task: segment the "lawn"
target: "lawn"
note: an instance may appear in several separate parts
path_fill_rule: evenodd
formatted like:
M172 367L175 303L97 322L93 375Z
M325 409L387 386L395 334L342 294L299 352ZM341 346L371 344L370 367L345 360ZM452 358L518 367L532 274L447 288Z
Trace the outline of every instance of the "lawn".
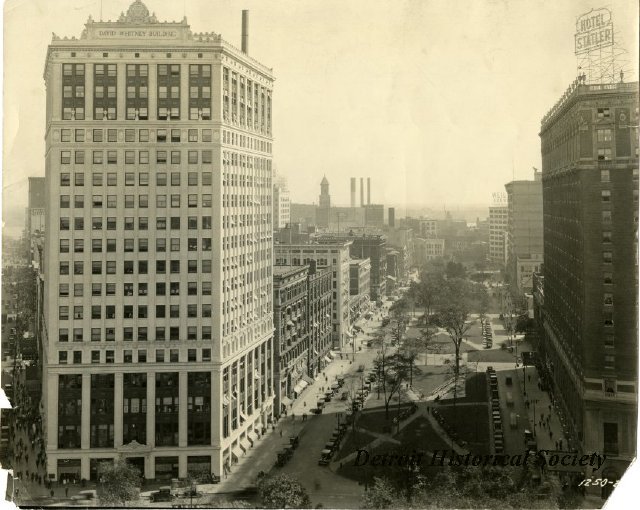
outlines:
M446 365L435 366L437 365L418 365L414 371L412 384L414 391L428 395L434 390L448 379L450 378L449 371L449 367Z
M378 433L384 433L383 428L386 424L391 425L394 417L398 414L398 407L397 403L392 403L389 408L389 421L387 422L385 415L385 406L367 409L357 418L357 427ZM406 403L399 405L400 409L409 408L411 404Z
M450 444L443 439L433 428L427 417L418 417L401 430L393 438L399 440L406 448L413 449L411 448L431 451L439 449L450 449Z
M350 429L345 440L344 440L340 449L334 461L340 460L359 449L364 447L373 441L377 437L362 430L358 430L354 431Z
M477 362L475 361L484 362L515 362L515 358L514 354L510 353L506 350L498 349L489 349L485 350L480 350L468 353L467 362Z
M467 447L472 453L479 454L490 454L489 421L487 408L487 404L473 404L469 405L459 406L454 409L454 405L438 406L438 411L457 434L460 440L467 442Z
M458 403L484 402L488 401L487 389L486 374L482 372L474 373L476 372L470 372L467 376L465 382L465 396L457 398ZM445 404L452 403L454 399L444 399L439 402Z

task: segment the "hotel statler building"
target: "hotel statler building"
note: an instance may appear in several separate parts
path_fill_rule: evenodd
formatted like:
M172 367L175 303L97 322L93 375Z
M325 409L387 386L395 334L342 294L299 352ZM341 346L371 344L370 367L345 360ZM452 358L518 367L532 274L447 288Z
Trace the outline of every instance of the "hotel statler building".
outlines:
M562 98L543 119L541 129L544 249L544 300L542 324L544 361L551 375L556 397L564 409L569 433L583 454L604 453L608 457L603 470L586 475L617 481L636 454L638 376L637 368L638 342L638 124L638 83L585 84L580 80L572 85ZM603 488L603 497L611 491L612 485Z
M95 479L99 462L124 457L137 466L148 480L184 477L192 469L204 469L221 476L258 440L273 413L272 210L272 71L248 56L248 17L243 17L243 47L239 50L214 33L192 33L185 17L181 22L160 22L137 0L114 22L88 20L80 39L54 36L45 59L46 105L46 215L44 411L46 415L47 468L49 479Z

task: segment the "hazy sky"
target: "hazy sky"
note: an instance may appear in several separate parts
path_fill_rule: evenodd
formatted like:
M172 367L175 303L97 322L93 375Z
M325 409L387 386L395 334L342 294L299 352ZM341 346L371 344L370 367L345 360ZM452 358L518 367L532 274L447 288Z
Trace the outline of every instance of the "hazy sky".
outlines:
M584 0L323 0L147 0L146 5L161 20L180 20L185 13L193 31L214 31L239 47L241 10L250 9L250 55L273 69L276 79L274 98L274 166L288 178L293 202L316 202L321 178L326 173L334 203L349 203L349 177L372 176L372 200L377 203L445 204L483 204L511 178L531 178L533 166L540 167L539 121L576 76L573 35L577 16L603 4ZM28 175L44 175L44 60L51 33L79 37L89 14L99 20L101 0L7 0L4 7L4 210L25 207ZM617 39L630 51L637 51L636 2L614 0L607 5L613 12ZM131 0L102 0L103 20L116 19ZM627 67L638 60L635 52L627 57ZM631 69L626 77L638 75Z

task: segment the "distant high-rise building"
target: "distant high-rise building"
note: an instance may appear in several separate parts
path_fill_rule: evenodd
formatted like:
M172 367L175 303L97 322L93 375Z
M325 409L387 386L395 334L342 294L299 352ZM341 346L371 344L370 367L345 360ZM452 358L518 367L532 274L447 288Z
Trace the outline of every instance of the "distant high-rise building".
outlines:
M638 300L638 82L632 83L591 84L575 83L543 119L541 129L544 249L544 283L538 282L538 297L543 287L543 340L544 366L548 369L556 398L564 412L573 442L569 446L583 454L597 452L607 456L604 466L596 473L588 466L585 475L616 481L623 474L636 452L638 377ZM610 493L610 484L602 494Z
M506 238L506 232L508 232L508 207L505 193L494 193L493 198L493 202L489 209L489 257L494 262L505 264Z
M291 210L290 195L286 180L281 177L273 184L273 217L274 229L278 229L286 227L291 221Z
M394 228L395 226L395 208L393 207L389 207L388 210L388 226Z
M37 233L43 234L45 229L45 177L29 177L28 205L27 212L27 233L30 239Z
M96 479L98 462L123 457L139 468L145 478L169 481L196 469L220 476L247 450L273 417L272 226L272 71L215 34L194 34L186 22L159 22L140 0L135 0L116 22L88 19L80 39L54 36L46 56L46 241L44 310L46 327L43 392L48 479Z

